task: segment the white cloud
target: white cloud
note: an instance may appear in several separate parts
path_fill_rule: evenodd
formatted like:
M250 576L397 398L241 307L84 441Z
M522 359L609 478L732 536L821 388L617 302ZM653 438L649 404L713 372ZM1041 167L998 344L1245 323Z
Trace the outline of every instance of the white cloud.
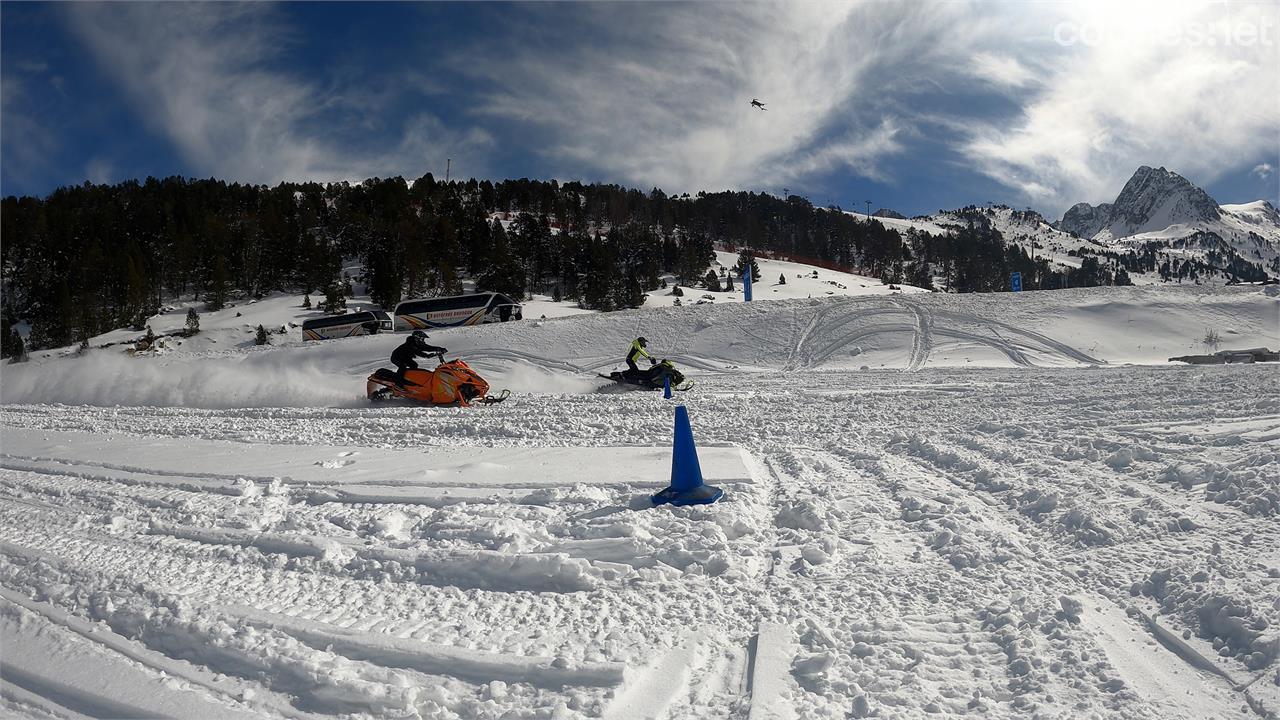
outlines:
M662 187L671 192L739 188L812 188L822 177L854 175L884 183L895 183L895 163L962 162L1010 188L1007 200L1057 213L1074 202L1110 200L1138 165L1163 165L1204 184L1274 152L1280 111L1276 45L1280 7L1273 4L1018 3L909 1L890 3L728 3L523 5L507 8L476 44L451 54L452 68L474 82L457 84L419 57L369 76L334 63L321 78L283 69L292 35L275 6L171 3L69 5L66 12L99 61L129 93L140 117L168 136L199 173L250 181L356 179L372 175L441 173L447 157L466 175L484 176L494 151L539 153L543 175ZM448 125L427 107L396 116L383 111L409 91L472 109L468 125ZM955 155L933 158L917 154L946 142ZM754 96L769 103L764 113L748 106Z
M494 89L480 105L483 111L544 132L548 162L593 169L608 180L686 190L793 185L834 170L892 183L895 155L911 153L915 139L943 139L972 167L1010 188L1011 202L1034 202L1053 213L1081 200L1110 200L1139 164L1163 165L1207 184L1273 144L1280 117L1274 4L1064 3L693 4L591 8L557 32L522 14L511 23L541 28L536 42L520 42L518 33L497 33L503 45L465 59ZM769 102L767 113L746 106L752 96ZM981 100L983 93L1003 95L999 104Z
M1255 166L1250 173L1262 180L1266 180L1274 171L1274 167L1269 163L1262 163Z
M988 175L1052 211L1060 211L1076 201L1110 201L1139 164L1162 165L1205 185L1242 166L1261 152L1274 152L1280 112L1276 39L1278 6L1264 3L1218 4L1113 4L1045 5L1045 33L1063 42L1065 53L1013 120L970 122L964 152ZM1259 30L1270 26L1270 42L1249 42L1244 27Z
M545 155L551 163L594 169L607 179L675 191L770 186L799 182L808 174L840 170L882 180L890 176L883 159L904 149L900 138L912 134L911 118L895 106L901 98L928 86L926 68L933 68L959 37L952 32L985 34L968 23L965 4L901 3L688 4L591 7L575 14L573 22L532 43L507 45L507 33L498 33L500 45L461 60L458 66L481 77L492 88L478 108L483 114L518 121L546 133ZM523 15L509 20L514 25L534 25L540 20ZM752 97L767 102L766 112L749 107ZM917 68L902 74L892 70L909 64Z
M881 167L880 159L902 152L904 146L899 137L904 133L894 120L886 118L879 125L865 132L853 133L843 139L829 141L806 152L794 153L789 164L777 176L769 178L770 184L791 183L802 181L811 174L824 172L843 167L867 178L883 182L892 182L892 177Z
M989 52L980 52L971 58L971 73L977 77L1004 88L1020 88L1033 84L1037 79L1036 74L1027 68L1016 58Z
M339 84L321 87L319 80L277 68L281 50L295 38L274 7L265 4L183 3L82 3L67 7L73 29L81 36L104 68L126 89L139 117L171 140L199 175L209 174L231 180L270 183L286 180L353 180L398 174L413 178L431 170L443 174L445 154L468 159L478 168L492 139L482 132L453 132L424 112L414 117L397 141L379 141L396 133L369 133L371 119L391 95L371 91L361 77L339 78Z

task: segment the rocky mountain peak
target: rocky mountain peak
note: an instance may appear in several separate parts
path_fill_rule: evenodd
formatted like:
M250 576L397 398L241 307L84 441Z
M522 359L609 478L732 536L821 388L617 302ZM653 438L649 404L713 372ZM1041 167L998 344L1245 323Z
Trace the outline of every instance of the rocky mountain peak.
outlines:
M1105 231L1112 237L1123 237L1139 233L1164 229L1172 225L1217 220L1222 215L1219 206L1209 195L1178 174L1161 167L1140 166L1127 182L1114 202L1092 206L1086 203L1080 203L1070 208L1058 224L1058 228L1089 239Z
M1113 203L1112 226L1124 232L1112 232L1118 236L1161 229L1174 224L1216 220L1220 218L1220 207L1207 193L1176 173L1160 168L1142 166L1132 176Z

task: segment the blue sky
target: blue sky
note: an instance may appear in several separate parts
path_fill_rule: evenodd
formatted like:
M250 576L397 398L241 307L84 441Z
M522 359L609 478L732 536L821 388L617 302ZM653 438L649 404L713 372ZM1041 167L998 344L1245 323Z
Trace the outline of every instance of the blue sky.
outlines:
M970 2L928 1L846 3L284 3L4 3L0 11L0 193L44 195L61 185L179 174L247 182L359 180L371 176L442 174L451 157L454 177L527 177L609 182L672 193L738 189L801 193L815 202L862 209L866 200L910 214L991 201L1034 208L1054 217L1076 202L1110 202L1138 165L1166 166L1205 188L1222 203L1276 198L1280 191L1280 5L1270 2L1148 3ZM754 96L769 103L765 113L748 106Z

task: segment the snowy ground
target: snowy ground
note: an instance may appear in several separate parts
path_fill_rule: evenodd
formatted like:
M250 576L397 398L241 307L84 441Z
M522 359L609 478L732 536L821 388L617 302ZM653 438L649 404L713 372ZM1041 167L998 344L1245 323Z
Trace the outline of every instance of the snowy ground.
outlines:
M921 288L907 285L889 285L875 278L816 267L800 263L756 257L759 275L753 286L753 299L761 300L809 299L813 298L879 296L929 292ZM738 259L738 253L716 251L716 271L723 269L732 276L734 291L717 293L698 288L683 287L682 305L743 302L743 284L734 270ZM673 305L676 298L670 295L670 289L655 290L647 294L646 308L664 307Z
M472 409L372 408L353 400L399 336L255 348L193 343L155 357L125 357L112 349L3 369L0 441L0 685L7 713L28 716L607 718L1022 717L1200 718L1274 716L1280 709L1280 393L1275 366L1148 366L1195 347L1208 325L1233 346L1277 345L1277 301L1256 289L1112 289L1012 296L913 295L659 309L432 333L516 395L502 405ZM651 393L601 393L590 371L610 367L638 327L697 380L686 394L705 477L727 490L715 507L647 509L646 498L669 478L672 404Z
M199 314L201 334L193 338L163 337L160 342L164 351L203 352L220 343L219 350L243 350L252 347L258 325L273 333L273 344L302 341L301 325L307 320L326 317L320 306L324 296L311 297L312 308L304 308L302 295L274 293L264 299L233 299L222 310L205 313L203 303L193 301L177 303L145 321L156 335L164 336L182 331L186 326L188 309L194 306ZM760 277L753 290L757 300L772 300L874 296L920 293L927 291L908 285L890 287L877 279L795 263L760 258ZM735 291L711 292L701 288L682 286L683 297L674 296L670 287L647 292L643 309L672 307L678 298L683 306L742 303L743 296L740 278L734 275ZM545 320L593 314L597 311L581 309L574 301L555 301L548 295L535 294L521 301L525 320ZM145 333L121 327L90 339L90 347L116 346L121 352ZM361 283L353 282L355 296L347 300L347 311L354 312L375 308ZM736 253L716 252L716 269L732 270L737 260ZM34 352L34 358L57 357L71 353L73 347L60 350ZM357 263L351 263L342 270L349 277L359 277L364 269ZM30 328L24 324L18 327L24 337L30 335ZM469 280L463 283L467 292L475 291L474 283ZM673 285L678 279L668 274L664 279ZM788 278L785 284L779 282L780 276ZM282 337L274 337L282 329Z

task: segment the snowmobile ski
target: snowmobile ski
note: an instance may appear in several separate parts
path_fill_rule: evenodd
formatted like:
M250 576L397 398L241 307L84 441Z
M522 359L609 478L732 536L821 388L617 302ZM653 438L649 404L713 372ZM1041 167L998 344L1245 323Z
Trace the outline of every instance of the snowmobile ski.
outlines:
M486 395L476 401L481 404L488 405L501 403L510 397L511 393L509 389L504 389L497 396L491 395Z

